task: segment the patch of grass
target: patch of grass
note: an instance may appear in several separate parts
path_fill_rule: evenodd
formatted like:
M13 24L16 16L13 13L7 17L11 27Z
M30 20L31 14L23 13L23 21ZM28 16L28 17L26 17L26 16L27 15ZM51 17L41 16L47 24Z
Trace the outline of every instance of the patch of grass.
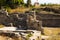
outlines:
M26 37L27 40L29 40L29 37L33 36L30 32Z
M48 40L60 40L60 35L55 35L53 37L52 35L49 39L48 37Z
M4 25L0 25L0 28L5 27Z
M60 28L44 28L44 34L47 35L58 35L60 32Z
M30 8L20 7L14 9L8 8L6 8L9 13L13 13L17 12L24 13L26 11L30 10Z

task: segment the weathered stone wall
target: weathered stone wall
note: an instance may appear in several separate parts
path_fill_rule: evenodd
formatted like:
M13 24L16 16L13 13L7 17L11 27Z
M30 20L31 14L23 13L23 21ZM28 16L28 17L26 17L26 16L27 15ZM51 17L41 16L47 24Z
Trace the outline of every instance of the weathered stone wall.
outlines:
M56 14L37 14L37 19L42 21L42 25L48 27L60 27L60 15Z
M46 19L42 20L43 25L42 23L42 25L46 27L60 27L60 19Z

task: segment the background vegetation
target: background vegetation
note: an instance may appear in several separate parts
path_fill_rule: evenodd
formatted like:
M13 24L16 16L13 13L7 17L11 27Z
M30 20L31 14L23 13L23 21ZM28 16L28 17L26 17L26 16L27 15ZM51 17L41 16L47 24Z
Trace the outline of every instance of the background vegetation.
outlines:
M15 8L21 6L28 7L33 7L35 5L32 6L31 1L32 0L27 0L27 3L24 3L24 0L0 0L0 8L3 7L7 8L5 7ZM54 4L48 3L49 4L43 3L45 4L41 4L41 6L52 6L56 5L55 6L59 5L60 6L59 4Z

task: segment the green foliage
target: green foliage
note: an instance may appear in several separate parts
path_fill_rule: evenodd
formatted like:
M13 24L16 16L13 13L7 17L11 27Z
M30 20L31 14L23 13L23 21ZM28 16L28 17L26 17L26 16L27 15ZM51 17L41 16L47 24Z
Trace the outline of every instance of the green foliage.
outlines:
M41 6L60 6L59 4L55 4L47 3L49 4L43 3L45 4L41 4Z
M0 10L1 8L1 7L5 5L6 0L0 0Z
M5 6L5 9L8 11L6 12L10 12L11 8L7 6Z
M46 3L42 4L40 5L42 6L46 6Z
M24 5L24 0L0 0L0 7L3 6L8 6L12 8L14 8L20 5Z
M27 0L27 6L30 7L31 5L31 0Z
M29 40L29 37L34 36L30 33L26 36L26 40Z
M20 4L23 4L25 2L22 0L10 0L13 4L18 4L16 5Z
M26 36L31 37L33 35L30 33Z
M0 0L0 5L4 5L6 1L7 0Z

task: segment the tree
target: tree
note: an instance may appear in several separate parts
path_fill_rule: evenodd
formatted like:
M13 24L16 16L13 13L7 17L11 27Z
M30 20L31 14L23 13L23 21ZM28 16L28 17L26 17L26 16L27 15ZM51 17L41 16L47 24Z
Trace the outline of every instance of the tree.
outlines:
M13 8L18 7L16 6L22 5L23 7L24 1L25 0L6 0L6 4Z
M18 0L19 5L20 4L24 4L24 1L22 0Z
M0 9L2 5L3 6L8 6L12 8L14 8L20 5L23 6L24 4L24 0L0 0Z
M31 0L27 0L27 7L30 7L31 5Z
M3 6L4 6L6 1L7 0L0 0L0 9L2 5Z
M16 5L20 4L19 5L24 3L24 0L10 0L13 4L18 4Z

